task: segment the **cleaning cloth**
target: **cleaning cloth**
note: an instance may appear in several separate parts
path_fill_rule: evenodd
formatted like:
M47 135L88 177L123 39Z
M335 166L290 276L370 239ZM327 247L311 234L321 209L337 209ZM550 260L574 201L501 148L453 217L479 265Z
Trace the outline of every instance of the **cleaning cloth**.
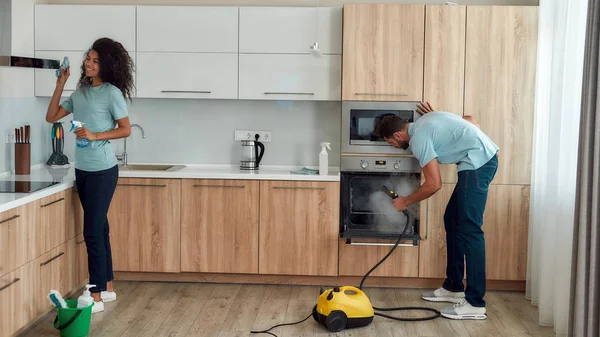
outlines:
M65 70L70 66L69 56L65 56L63 60L63 62L60 67L61 68L56 70L56 77L59 77L61 73L60 70L60 69Z
M302 169L298 170L292 170L291 173L294 174L312 175L316 175L320 172L319 171L315 169L311 169L304 167Z

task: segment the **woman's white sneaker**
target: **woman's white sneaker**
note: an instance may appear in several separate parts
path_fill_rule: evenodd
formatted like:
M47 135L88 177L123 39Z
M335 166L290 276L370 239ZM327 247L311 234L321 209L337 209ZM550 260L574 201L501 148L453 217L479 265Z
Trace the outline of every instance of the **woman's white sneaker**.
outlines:
M421 295L424 300L435 302L439 302L460 303L465 297L464 292L453 292L449 291L442 287L440 287L432 292L428 292Z
M104 303L102 301L96 302L94 300L94 305L92 307L92 314L99 312L105 311L104 310Z
M447 318L454 319L462 320L467 319L482 320L487 318L486 313L486 307L475 307L470 304L464 298L462 301L450 307L446 307L440 311L441 315Z
M103 302L111 302L116 300L116 292L101 291L101 298Z

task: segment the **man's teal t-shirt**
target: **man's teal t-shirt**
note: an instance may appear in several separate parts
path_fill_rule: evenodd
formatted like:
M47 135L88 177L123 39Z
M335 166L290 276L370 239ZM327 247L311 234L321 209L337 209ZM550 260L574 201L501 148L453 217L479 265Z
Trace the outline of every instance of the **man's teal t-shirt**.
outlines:
M78 89L68 98L60 104L72 115L73 120L83 122L85 127L93 133L111 131L117 126L116 121L128 116L127 106L122 92L115 86L109 83L105 83L99 86ZM108 169L114 167L118 163L110 141L104 140L100 141L93 141L85 148L75 147L75 167L80 170L94 172Z
M473 124L465 120L460 116L447 112L431 112L422 116L415 122L409 124L408 133L410 138L409 145L413 154L423 167L436 157L440 164L458 164L457 171L468 170L476 170L485 164L495 155L499 148L486 134Z

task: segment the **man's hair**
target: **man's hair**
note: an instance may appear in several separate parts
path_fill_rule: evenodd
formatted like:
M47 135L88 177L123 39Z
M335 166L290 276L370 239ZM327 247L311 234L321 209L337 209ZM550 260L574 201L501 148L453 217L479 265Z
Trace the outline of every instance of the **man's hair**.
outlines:
M403 131L409 126L409 122L395 115L388 115L381 119L379 123L375 126L376 133L379 137L384 138L392 138L395 132Z

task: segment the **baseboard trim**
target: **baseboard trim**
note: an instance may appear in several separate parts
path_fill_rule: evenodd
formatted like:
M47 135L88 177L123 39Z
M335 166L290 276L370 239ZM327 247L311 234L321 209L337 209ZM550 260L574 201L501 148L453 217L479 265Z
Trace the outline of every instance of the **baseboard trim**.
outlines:
M199 283L275 284L333 286L338 285L359 285L362 277L350 277L346 276L338 277L312 276L278 275L230 274L210 273L155 273L133 272L115 272L115 280L120 281L176 282ZM376 287L419 288L438 288L445 279L431 278L374 277L369 277L365 282L364 286ZM525 291L525 281L497 280L487 280L486 290Z

